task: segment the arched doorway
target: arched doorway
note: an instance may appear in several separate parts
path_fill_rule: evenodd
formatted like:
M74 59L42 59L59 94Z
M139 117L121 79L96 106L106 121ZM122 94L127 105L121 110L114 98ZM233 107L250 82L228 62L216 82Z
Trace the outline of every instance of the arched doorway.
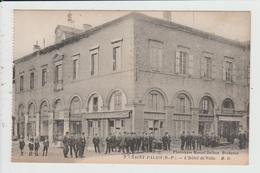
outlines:
M205 96L201 98L199 105L199 133L203 135L210 135L210 134L215 132L214 127L214 104L212 98L208 96Z
M163 94L159 91L155 90L150 90L146 95L144 99L145 104L144 111L144 131L150 133L152 132L156 138L162 136L164 132L165 118L166 114L165 111L166 99Z
M48 137L49 123L48 124L49 115L48 113L49 109L47 101L43 101L40 106L40 124L39 122L40 128L40 140L44 140L44 138Z
M28 116L27 131L27 135L28 139L33 138L36 136L36 123L35 106L33 103L30 103L28 109Z
M82 121L81 114L81 103L82 105L80 98L78 96L74 96L76 97L73 97L70 103L70 110L69 108L70 114L69 112L70 116L69 118L70 120L69 124L70 128L70 133L73 134L80 134L81 132L82 126L81 119Z
M54 141L61 141L63 139L64 131L64 117L62 115L63 105L61 99L57 99L54 103L54 113L53 130L53 137Z

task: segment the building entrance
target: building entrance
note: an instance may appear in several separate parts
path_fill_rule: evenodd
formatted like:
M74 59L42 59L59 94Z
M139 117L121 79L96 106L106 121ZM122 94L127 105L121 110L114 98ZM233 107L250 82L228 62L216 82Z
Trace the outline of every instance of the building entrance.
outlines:
M108 122L109 133L114 134L118 134L119 132L123 132L125 129L125 120L123 119L109 119Z
M235 137L237 137L239 132L239 121L219 121L218 126L218 133L220 137L220 138L224 138L227 142L233 143Z

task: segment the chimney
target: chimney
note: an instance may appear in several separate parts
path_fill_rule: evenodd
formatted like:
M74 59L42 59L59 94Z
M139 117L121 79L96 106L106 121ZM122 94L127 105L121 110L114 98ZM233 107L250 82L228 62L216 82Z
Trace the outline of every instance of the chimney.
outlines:
M35 52L41 49L39 45L38 46L38 42L37 40L35 45L33 45L33 51Z
M164 11L163 14L163 18L168 21L172 21L171 11Z
M92 28L92 26L88 24L83 24L83 29L84 31L88 30Z

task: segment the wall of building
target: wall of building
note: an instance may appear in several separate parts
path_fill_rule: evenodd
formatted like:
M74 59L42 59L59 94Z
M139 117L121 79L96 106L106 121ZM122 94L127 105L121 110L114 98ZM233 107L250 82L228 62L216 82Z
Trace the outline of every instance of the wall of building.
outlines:
M137 67L136 82L136 96L143 104L145 95L149 89L153 88L163 93L166 98L168 107L164 110L169 113L168 118L172 119L172 115L176 110L177 93L185 93L190 97L195 113L198 114L199 103L202 97L206 95L211 97L213 100L215 108L215 114L221 114L221 106L225 98L230 98L233 100L235 107L235 111L241 111L245 115L246 115L246 108L249 98L248 77L249 55L249 50L236 46L216 41L209 38L204 38L191 33L189 33L170 28L169 26L163 26L155 22L155 23L141 19L136 20L134 29L135 35L135 54ZM190 53L193 57L193 74L184 76L175 73L176 53L178 46L187 47ZM161 42L163 45L163 60L161 70L157 71L152 70L149 63L150 54L149 53L149 40L153 40ZM210 80L206 80L202 78L200 73L201 67L201 58L203 58L204 52L209 52L212 56L215 62L214 78ZM223 82L223 65L225 56L233 58L233 62L236 66L235 73L235 81L231 83ZM192 129L198 130L197 123ZM242 123L245 128L245 116ZM190 114L194 114L192 110ZM172 126L172 124L168 124L168 126ZM192 122L195 117L192 117Z

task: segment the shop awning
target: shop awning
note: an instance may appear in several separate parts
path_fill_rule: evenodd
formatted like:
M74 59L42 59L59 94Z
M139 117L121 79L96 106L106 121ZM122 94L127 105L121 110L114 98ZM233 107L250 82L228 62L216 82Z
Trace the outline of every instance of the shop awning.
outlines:
M235 116L231 117L233 116L219 116L219 121L242 121L242 117Z
M121 111L105 112L97 112L87 113L84 115L84 119L105 119L120 118L129 118L132 111L131 110L127 110L125 111Z

